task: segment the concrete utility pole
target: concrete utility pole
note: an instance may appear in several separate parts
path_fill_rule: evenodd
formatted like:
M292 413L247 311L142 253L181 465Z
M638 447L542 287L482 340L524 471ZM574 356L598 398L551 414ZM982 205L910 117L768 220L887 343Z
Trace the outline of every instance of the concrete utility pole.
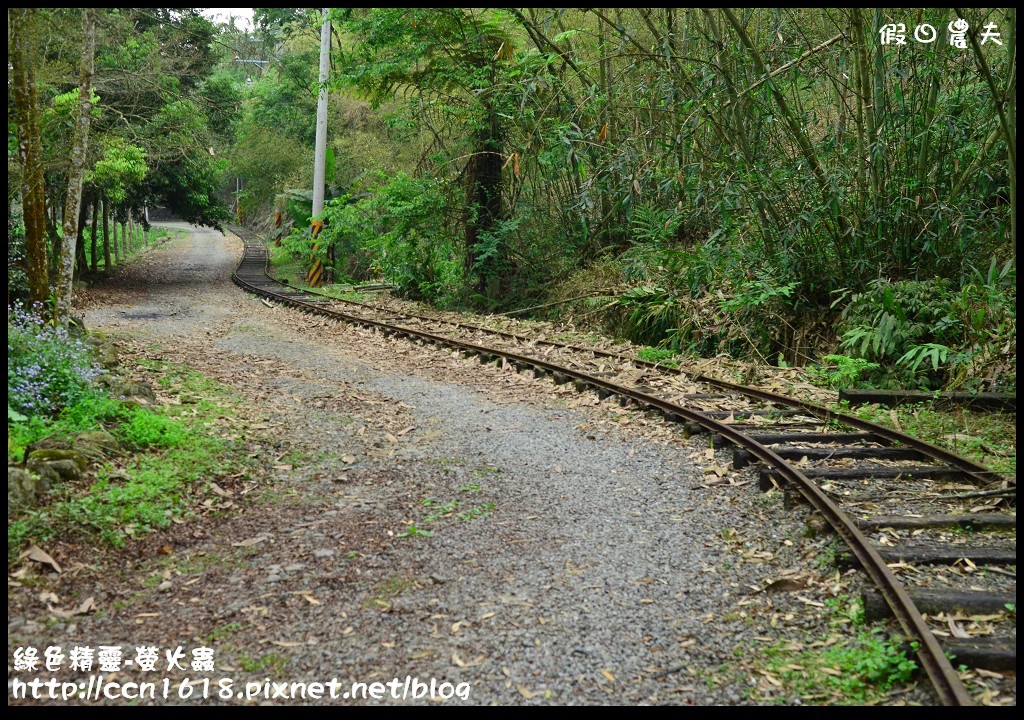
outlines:
M328 17L329 9L324 8L321 35L319 75L319 91L316 130L312 210L314 217L321 213L324 207L326 160L327 118L327 84L329 69L330 38L331 26Z

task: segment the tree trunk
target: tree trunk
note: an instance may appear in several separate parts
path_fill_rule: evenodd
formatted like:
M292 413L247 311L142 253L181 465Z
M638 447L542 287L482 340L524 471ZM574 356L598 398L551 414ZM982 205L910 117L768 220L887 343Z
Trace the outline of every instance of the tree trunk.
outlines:
M477 290L494 301L500 294L503 248L489 245L502 242L496 233L502 217L502 145L498 116L491 103L485 100L486 124L477 133L475 152L470 159L466 174L469 182L469 213L466 226L467 270L477 276Z
M84 172L86 163L92 105L91 101L95 43L95 23L94 8L83 8L83 35L78 104L73 144L71 150L68 188L63 221L63 244L58 275L56 314L55 320L64 324L69 319L73 294L73 268L77 238L76 226L78 222Z
M50 295L46 241L45 192L39 123L38 97L28 44L29 28L36 9L18 8L9 12L10 31L9 36L14 42L9 48L9 56L12 69L15 105L17 118L19 157L23 167L22 184L22 203L25 228L26 266L31 302L44 303Z
M121 265L123 256L121 245L118 236L118 224L115 217L113 219L111 231L113 250L115 265ZM112 213L109 209L107 215L105 218L105 223L111 219Z
M102 201L102 228L103 246L104 262L105 264L104 271L109 272L112 266L110 245L109 228L109 201L104 197Z
M48 279L48 283L52 285L55 281L59 259L61 244L60 229L60 220L58 216L58 210L62 204L61 198L51 198L48 203L50 209L47 221L47 238L46 243L49 250L47 266L49 275Z
M99 199L97 196L92 203L91 242L91 267L93 274L98 271L97 263L98 231Z
M1015 73L1011 72L1011 79L1007 95L1007 108L1008 128L1011 134L1007 139L1009 145L1015 149L1016 141L1016 88ZM1009 168L1009 192L1011 215L1010 242L1015 244L1017 236L1016 229L1017 189L1015 157ZM1015 7L1009 7L1006 12L1008 28L1007 39L1007 51L1010 58L1016 59L1016 28Z
M76 252L76 265L74 275L74 279L78 279L81 275L83 271L88 269L84 243L84 232L87 222L87 216L83 208L80 212L80 215L77 229Z

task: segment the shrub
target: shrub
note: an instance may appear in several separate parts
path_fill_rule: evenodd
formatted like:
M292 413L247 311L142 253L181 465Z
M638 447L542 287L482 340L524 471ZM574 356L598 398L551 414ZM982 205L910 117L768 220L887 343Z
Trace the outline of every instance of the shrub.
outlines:
M1012 259L1000 266L993 257L986 273L974 268L970 277L958 289L947 279L893 282L883 279L872 281L864 292L850 295L848 304L842 313L842 348L850 355L878 363L893 384L917 384L929 388L995 385L998 377L1002 388L1015 384L1015 273Z
M9 408L28 417L41 416L54 417L64 408L72 405L89 391L91 381L99 375L100 371L90 358L86 344L70 335L65 327L48 325L18 304L8 309L8 384Z
M382 278L398 286L400 291L413 297L439 301L454 293L463 280L463 271L456 240L446 229L446 215L449 211L443 188L434 180L413 178L402 172L390 178L379 177L380 184L365 193L353 196L347 195L327 201L323 214L325 226L315 243L308 229L297 229L283 240L287 251L304 258L314 255L326 264L330 262L329 251L333 251L335 276L359 281Z

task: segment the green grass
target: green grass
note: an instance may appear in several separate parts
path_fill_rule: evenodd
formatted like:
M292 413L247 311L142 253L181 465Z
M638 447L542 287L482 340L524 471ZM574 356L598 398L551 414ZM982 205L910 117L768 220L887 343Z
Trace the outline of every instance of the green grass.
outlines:
M649 362L659 363L664 366L669 367L677 367L679 354L675 351L667 348L653 347L648 346L643 348L637 352L637 357L642 360Z
M125 453L106 461L83 481L57 485L44 497L42 505L8 520L8 555L9 563L29 540L39 543L58 538L91 537L120 548L128 538L171 525L172 518L186 513L191 503L191 489L225 468L242 462L228 440L206 430L215 420L233 415L227 400L235 396L233 391L185 367L157 361L141 363L159 375L158 384L181 398L183 404L144 408L125 404L95 390L65 410L54 420L36 418L24 423L9 424L9 459L20 459L26 446L47 436L70 440L77 432L101 429L111 433L123 446Z
M156 376L156 385L160 388L176 395L185 396L181 399L183 404L198 405L200 409L210 410L218 403L239 401L242 397L233 389L185 366L161 360L146 359L138 362L137 367Z
M496 508L493 502L487 502L472 508L467 511L456 516L460 520L467 521L482 517L488 514Z
M243 629L242 624L235 622L218 625L215 629L201 637L204 643L211 644L215 642L224 640Z
M415 578L395 575L375 585L374 590L374 595L363 601L362 607L368 609L377 609L390 606L392 600L401 594L418 587Z
M70 438L80 432L101 429L106 425L124 418L127 410L123 404L97 391L86 394L72 406L66 409L56 418L36 416L24 422L8 423L8 462L20 462L26 447L46 437L55 436L62 439Z
M309 289L305 281L307 266L302 258L297 258L285 248L269 244L271 274L277 278L286 281L289 285L302 289ZM338 282L324 285L313 289L315 293L342 300L347 300L357 302L367 302L373 299L365 294L351 289L354 284L345 282Z
M958 408L937 407L933 402L899 406L891 410L877 405L866 405L850 409L845 403L837 409L867 420L898 429L910 435L945 448L999 472L1016 475L1016 432L1015 415L979 412Z
M293 256L286 248L270 243L268 249L270 256L270 264L271 274L282 280L286 280L291 284L304 287L304 281L307 269L301 259Z
M839 595L824 601L829 624L837 633L827 640L820 633L806 638L806 643L779 641L763 649L758 660L764 670L783 684L780 689L765 697L755 688L752 699L786 704L796 695L806 703L849 705L861 705L885 702L887 692L911 682L918 667L899 643L888 636L882 624L866 625L862 600L846 595Z
M775 700L786 703L791 696L799 696L804 702L825 704L862 705L884 701L887 692L910 681L917 669L917 664L879 629L862 631L854 638L841 641L827 648L799 648L788 642L775 643L765 650L767 661L765 669L783 683L782 693Z
M442 504L439 501L429 498L422 501L423 505L430 508L432 512L423 518L423 522L432 522L451 515L457 508L459 503L455 501Z
M352 285L348 283L338 283L336 284L326 284L314 290L319 293L326 296L337 299L363 303L369 302L374 299L365 294L351 289Z
M275 653L267 653L262 655L257 658L252 658L247 654L243 653L238 656L238 665L243 671L251 673L266 673L281 676L287 668L289 664L289 659Z
M428 537L432 536L434 532L418 528L415 524L411 524L402 532L397 535L401 538L406 538L419 536Z
M494 502L486 502L458 513L462 500L455 500L444 502L434 498L426 498L421 501L422 505L431 511L420 520L420 525L439 522L447 518L455 518L462 521L469 521L485 516L495 509ZM424 529L415 524L411 524L397 537L431 536L433 531ZM481 491L481 486L477 483L470 483L459 487L459 493L471 493ZM498 468L485 466L484 470L488 472L501 472Z

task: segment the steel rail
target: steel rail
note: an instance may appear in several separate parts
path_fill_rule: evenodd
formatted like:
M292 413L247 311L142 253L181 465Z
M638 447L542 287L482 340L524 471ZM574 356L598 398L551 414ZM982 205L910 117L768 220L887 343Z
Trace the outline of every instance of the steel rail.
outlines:
M531 343L575 351L616 360L666 373L684 376L696 382L702 382L731 392L798 409L825 422L836 422L870 432L891 442L896 442L916 450L934 461L946 463L958 469L980 486L1007 478L1001 474L951 451L876 423L813 403L753 388L703 374L698 374L605 350L549 340L539 340L510 332L442 318L437 318L401 311L396 311L357 301L333 297L324 293L290 285L269 274L269 254L266 259L265 276L271 281L281 286L334 301L366 308L378 312L394 312L414 319L451 325L468 330L492 334L525 343ZM249 234L248 229L238 228Z
M881 556L851 519L810 479L768 447L745 435L729 425L710 418L702 413L632 388L547 361L376 320L351 315L291 298L242 278L237 271L231 276L235 283L251 292L312 313L334 318L363 327L372 327L404 337L416 337L431 343L455 348L478 356L484 361L500 357L509 361L518 369L529 367L554 376L570 377L601 392L617 395L658 410L667 416L682 417L730 440L773 468L784 479L790 481L843 539L876 585L905 633L918 643L917 656L943 704L955 706L974 705L973 700L906 591ZM263 247L265 259L264 271L269 260Z

